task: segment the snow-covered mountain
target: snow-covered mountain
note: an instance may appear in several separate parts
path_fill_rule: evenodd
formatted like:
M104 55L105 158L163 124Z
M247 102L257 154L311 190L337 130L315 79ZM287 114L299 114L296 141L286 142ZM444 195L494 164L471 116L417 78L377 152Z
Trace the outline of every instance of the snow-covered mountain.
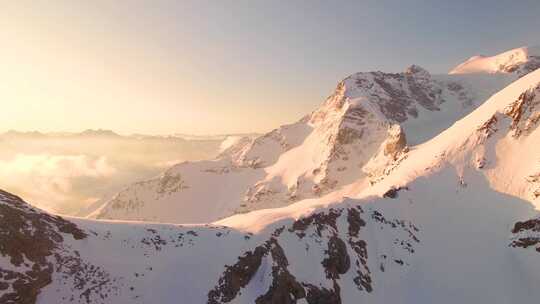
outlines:
M540 296L540 243L538 216L540 174L540 69L514 82L494 95L472 112L430 140L409 148L405 156L366 185L362 178L319 197L304 200L279 208L259 210L232 216L211 224L191 225L156 224L136 222L109 222L53 216L28 206L20 198L0 191L0 303L164 303L373 303L534 303ZM408 129L393 124L380 153L396 151L392 147L401 146L401 134ZM230 158L250 163L250 158ZM243 150L230 151L241 156Z
M513 74L519 77L521 77L539 68L540 68L540 46L535 47L522 47L510 50L494 56L484 56L478 55L470 58L450 71L450 74L461 74L484 73L492 74L496 73Z
M319 197L358 180L373 182L383 172L406 156L407 146L418 144L434 136L474 109L491 95L515 79L510 75L432 75L420 67L413 65L402 73L364 72L351 75L339 83L335 91L319 108L296 123L283 126L257 138L241 140L212 161L188 162L174 166L158 177L128 186L90 217L102 219L143 220L182 223L209 222L235 214L259 209L281 207L306 198Z
M218 225L186 226L119 222L113 223L55 217L30 207L19 198L4 192L0 192L0 217L7 220L0 225L0 303L101 303L176 303L181 299L182 303L296 303L292 299L302 299L306 303L340 303L356 296L368 297L379 281L406 273L410 259L419 241L416 235L419 229L411 223L387 217L375 208L345 203L323 210L300 219L274 223L261 232L256 234Z

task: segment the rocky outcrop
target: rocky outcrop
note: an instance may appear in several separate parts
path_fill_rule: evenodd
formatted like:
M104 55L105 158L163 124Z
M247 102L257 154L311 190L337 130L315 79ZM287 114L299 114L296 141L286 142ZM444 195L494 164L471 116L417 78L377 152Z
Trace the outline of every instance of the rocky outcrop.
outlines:
M79 251L73 248L74 244L88 241L92 235L75 224L59 216L55 216L39 210L32 207L18 197L0 190L0 303L13 304L35 304L42 290L52 284L62 285L65 290L56 289L64 296L58 296L58 301L83 304L95 303L100 304L109 303L109 296L118 294L119 278L113 276L103 267L90 263L82 258Z
M416 236L418 229L410 223L399 220L387 220L380 211L372 210L365 212L360 206L343 209L331 209L299 219L288 225L275 229L267 241L240 256L234 265L226 266L217 284L208 294L208 304L240 302L251 302L250 298L244 298L243 295L252 295L259 290L263 290L252 302L259 304L297 303L302 298L309 304L328 303L343 303L342 286L343 277L351 277L353 285L357 286L358 295L371 292L377 287L373 285L373 276L383 274L385 267L407 267L406 261L414 251L414 244L420 242ZM368 258L370 233L378 233L395 235L397 247L392 248L380 247L371 249L372 253L380 253ZM295 273L292 269L299 269L295 262L320 270L322 277L307 277L302 273ZM298 254L298 250L305 251L305 256L302 261L290 259ZM378 271L371 271L370 266L374 267Z
M383 196L385 198L391 198L393 199L398 197L398 195L399 191L404 190L409 190L409 188L407 187L396 187L398 188L393 187L384 193Z
M512 137L519 138L520 136L529 134L536 128L540 122L540 83L534 87L524 92L515 100L507 105L503 111L495 113L481 125L477 129L477 134L480 134L483 142L501 129L500 123L505 120L509 120L508 127L502 130L510 132Z
M522 77L540 68L540 56L536 56L532 55L534 56L529 56L529 60L527 62L520 66L515 69L514 69L520 77Z
M410 117L414 118L418 116L419 107L432 111L439 111L439 105L444 102L442 95L442 88L432 79L430 74L422 68L416 65L412 65L403 73L385 73L381 72L359 73L352 76L355 80L357 88L368 93L370 98L384 116L392 122L400 123L406 121Z
M517 222L514 226L512 230L512 237L510 245L511 247L520 248L526 249L530 247L534 248L536 251L540 253L540 218L535 218L525 221L521 222Z
M4 258L8 259L13 269L0 269L0 303L19 303L23 304L34 303L41 289L52 282L52 275L56 269L55 262L65 258L63 252L64 248L63 243L65 237L69 236L77 240L86 238L87 234L72 223L60 217L47 214L31 207L18 197L0 190L0 231L0 253Z
M407 145L406 138L405 134L402 129L399 125L393 125L389 130L389 135L384 144L384 155L390 157L395 160L401 152L405 149Z
M535 87L521 94L518 99L509 105L505 111L504 114L511 118L511 122L510 129L513 133L513 137L519 137L523 133L528 133L537 127L540 120L540 84Z

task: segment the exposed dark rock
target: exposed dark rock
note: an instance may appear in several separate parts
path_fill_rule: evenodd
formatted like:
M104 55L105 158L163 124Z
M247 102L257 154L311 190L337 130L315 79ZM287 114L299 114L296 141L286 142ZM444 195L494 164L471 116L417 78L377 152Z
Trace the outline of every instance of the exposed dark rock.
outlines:
M370 293L373 289L372 284L371 273L367 265L368 253L367 248L367 244L364 240L358 239L360 227L364 227L366 224L364 220L360 218L360 213L355 209L349 209L348 215L349 229L349 237L348 242L350 246L356 254L356 275L353 280L360 290L365 290ZM363 269L360 268L362 264Z
M512 230L512 233L516 234L517 233L527 230L538 232L540 232L540 219L533 219L522 222L517 222Z
M331 279L335 279L339 278L339 275L345 273L349 270L350 266L350 258L347 251L346 243L335 235L329 238L328 244L328 248L326 252L327 256L322 262L322 264L325 270L327 278Z
M328 213L322 212L313 214L309 216L295 221L289 231L296 231L298 236L302 237L306 234L304 232L308 227L313 226L315 227L318 235L321 236L321 232L326 229L331 228L337 231L336 219L342 214L342 210L329 209Z
M218 285L208 293L208 303L213 304L235 302L242 293L242 289L247 288L257 272L262 271L263 280L270 280L268 289L256 298L255 303L259 304L296 303L302 298L309 304L328 303L341 304L341 281L347 278L343 275L352 272L350 277L352 281L358 288L358 292L372 292L374 288L372 274L368 266L368 245L366 241L361 239L362 229L368 225L362 217L364 210L359 206L346 209L333 208L323 212L315 213L295 221L286 229L285 225L277 228L270 235L269 239L261 245L239 257L237 263L232 266L227 266L225 271L218 280ZM311 258L320 256L320 264L312 267L321 267L325 274L328 285L316 285L308 279L299 280L291 270L287 256L287 248L282 244L289 244L294 235L305 247L306 253ZM398 229L409 233L407 238L401 239L397 238L394 243L395 247L413 254L412 243L419 240L413 235L418 229L408 222L397 220L388 220L379 211L371 211L371 219L375 222L385 226L385 229ZM311 251L311 246L327 246L322 255L318 249ZM391 260L403 261L403 266L407 266L400 257ZM380 261L380 269L384 269L384 261ZM264 282L256 282L257 287ZM349 223L345 227L341 227L345 223ZM269 273L268 265L272 265ZM377 226L377 230L384 228Z
M409 190L409 188L407 187L399 187L397 188L392 188L388 190L388 191L383 194L383 197L387 198L391 198L393 199L398 197L398 192L402 190Z
M526 75L531 72L535 71L536 69L540 68L540 56L529 55L526 62L522 63L513 64L505 66L501 66L501 70L504 72L517 74L520 78Z
M531 131L536 128L540 120L540 114L539 110L540 106L540 84L533 89L526 91L519 96L517 100L513 102L504 114L510 117L512 121L509 129L513 131L513 137L519 137L522 133Z
M358 130L351 128L345 127L341 127L338 132L336 140L338 144L343 145L350 144L357 140L361 139L363 135L363 130Z
M306 299L309 304L341 304L340 289L338 285L334 286L334 289L330 289L318 287L310 284L304 284L307 290L307 294Z
M347 215L347 219L349 226L349 236L354 236L354 237L358 236L360 229L366 225L365 221L361 218L360 213L360 211L362 211L361 207L358 207L358 209L352 208L350 208L346 211L348 211Z
M370 293L371 292L373 291L372 282L371 277L369 272L365 274L359 271L356 273L358 274L353 280L360 290L364 290ZM381 263L381 271L384 272L384 267Z
M442 91L434 82L428 72L418 66L414 65L407 69L404 73L393 73L373 72L369 73L370 78L364 78L363 75L358 75L356 81L357 87L372 92L378 92L372 94L370 98L377 101L377 104L381 112L389 119L395 122L401 123L407 120L409 115L416 118L418 115L417 105L431 111L435 111L439 110L438 105L443 102L442 97ZM384 94L378 94L381 90Z
M64 285L72 285L70 299L61 299L84 304L102 304L109 303L108 299L109 295L118 295L121 284L119 278L111 276L107 270L84 261L78 251L72 248L72 242L88 238L88 234L73 223L58 216L53 216L32 207L27 204L19 198L6 192L0 191L0 217L2 225L0 225L0 254L8 257L13 267L20 270L11 271L4 269L0 269L0 285L11 287L10 292L3 292L0 297L0 303L35 303L42 288L52 283L53 279ZM110 231L103 235L104 240L109 237ZM96 238L100 235L95 232L91 231Z
M351 122L352 122L356 125L360 126L365 124L365 119L369 114L370 113L361 106L356 106L351 108L346 112L344 117L346 121Z
M186 184L181 175L177 173L174 173L170 170L163 174L163 176L159 179L156 192L160 195L169 195L182 190L189 188Z
M42 288L51 283L54 269L52 261L48 260L48 257L54 257L56 252L62 249L62 243L65 236L69 235L77 240L86 238L86 233L80 229L76 225L57 216L52 216L31 207L18 197L0 190L0 217L2 221L0 228L0 254L10 259L11 264L18 267L24 263L31 264L31 271L21 272L16 272L0 269L0 284L5 287L11 285L13 292L5 293L0 297L0 303L35 303L37 296Z
M400 153L406 148L407 144L406 138L405 134L402 129L399 125L394 125L389 131L389 136L386 140L384 144L384 155L392 157L395 160Z
M421 106L427 109L432 111L436 111L440 110L437 106L437 99L442 93L441 89L428 86L426 83L430 81L430 76L428 72L422 68L416 65L412 65L407 69L405 73L408 77L406 77L412 99L417 101Z
M231 266L226 266L225 271L219 281L217 286L208 293L208 304L226 303L230 302L237 296L240 289L245 287L250 281L260 266L264 256L268 254L269 248L269 244L267 243L257 247L253 251L249 251L244 254L244 256L239 257L237 263Z
M276 239L271 239L270 243L271 247L270 253L275 264L272 268L272 276L273 280L269 289L265 294L256 299L256 304L294 304L299 299L306 297L306 293L303 287L288 270L287 267L289 264L284 252L278 243Z
M510 244L511 247L517 247L525 249L531 247L536 247L536 251L540 252L540 218L536 218L522 222L518 222L513 226L512 232L515 236L512 238L512 242Z
M529 60L524 64L520 67L520 70L518 74L521 78L529 73L534 71L540 68L540 56L529 56Z
M514 247L518 247L525 248L525 249L531 246L534 246L540 243L540 238L538 237L525 237L523 238L519 238L511 243L511 246Z

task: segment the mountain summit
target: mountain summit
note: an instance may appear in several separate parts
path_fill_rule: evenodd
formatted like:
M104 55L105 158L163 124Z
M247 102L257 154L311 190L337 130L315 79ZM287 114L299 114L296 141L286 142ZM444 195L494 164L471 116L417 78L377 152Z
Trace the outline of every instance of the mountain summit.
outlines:
M448 73L452 74L463 74L486 73L490 74L501 73L514 74L521 77L539 68L540 68L540 46L535 47L522 47L514 49L492 56L473 56L463 63L457 66Z
M182 223L210 222L236 214L260 209L282 207L304 199L320 197L339 189L354 182L362 181L365 185L375 182L390 171L392 167L407 157L408 146L417 145L433 137L473 110L491 95L511 82L514 78L510 75L495 77L491 75L433 75L417 65L412 65L402 73L364 72L354 74L341 81L333 92L319 108L295 123L283 126L259 137L242 140L225 150L217 160L184 163L174 166L158 177L131 185L120 192L90 216L99 219L136 220Z

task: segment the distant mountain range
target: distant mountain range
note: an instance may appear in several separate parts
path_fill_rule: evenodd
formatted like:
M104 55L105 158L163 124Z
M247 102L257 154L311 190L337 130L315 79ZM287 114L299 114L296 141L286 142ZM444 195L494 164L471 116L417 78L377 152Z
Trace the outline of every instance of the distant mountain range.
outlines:
M190 140L194 141L197 140L201 141L206 140L223 140L229 137L254 137L258 135L257 133L248 133L208 135L193 135L180 133L169 135L151 135L141 134L121 135L111 130L99 129L88 129L81 132L52 132L26 131L9 130L3 133L0 133L0 138L51 138L58 137L62 138L71 137L86 137L109 138L150 139L177 139Z

